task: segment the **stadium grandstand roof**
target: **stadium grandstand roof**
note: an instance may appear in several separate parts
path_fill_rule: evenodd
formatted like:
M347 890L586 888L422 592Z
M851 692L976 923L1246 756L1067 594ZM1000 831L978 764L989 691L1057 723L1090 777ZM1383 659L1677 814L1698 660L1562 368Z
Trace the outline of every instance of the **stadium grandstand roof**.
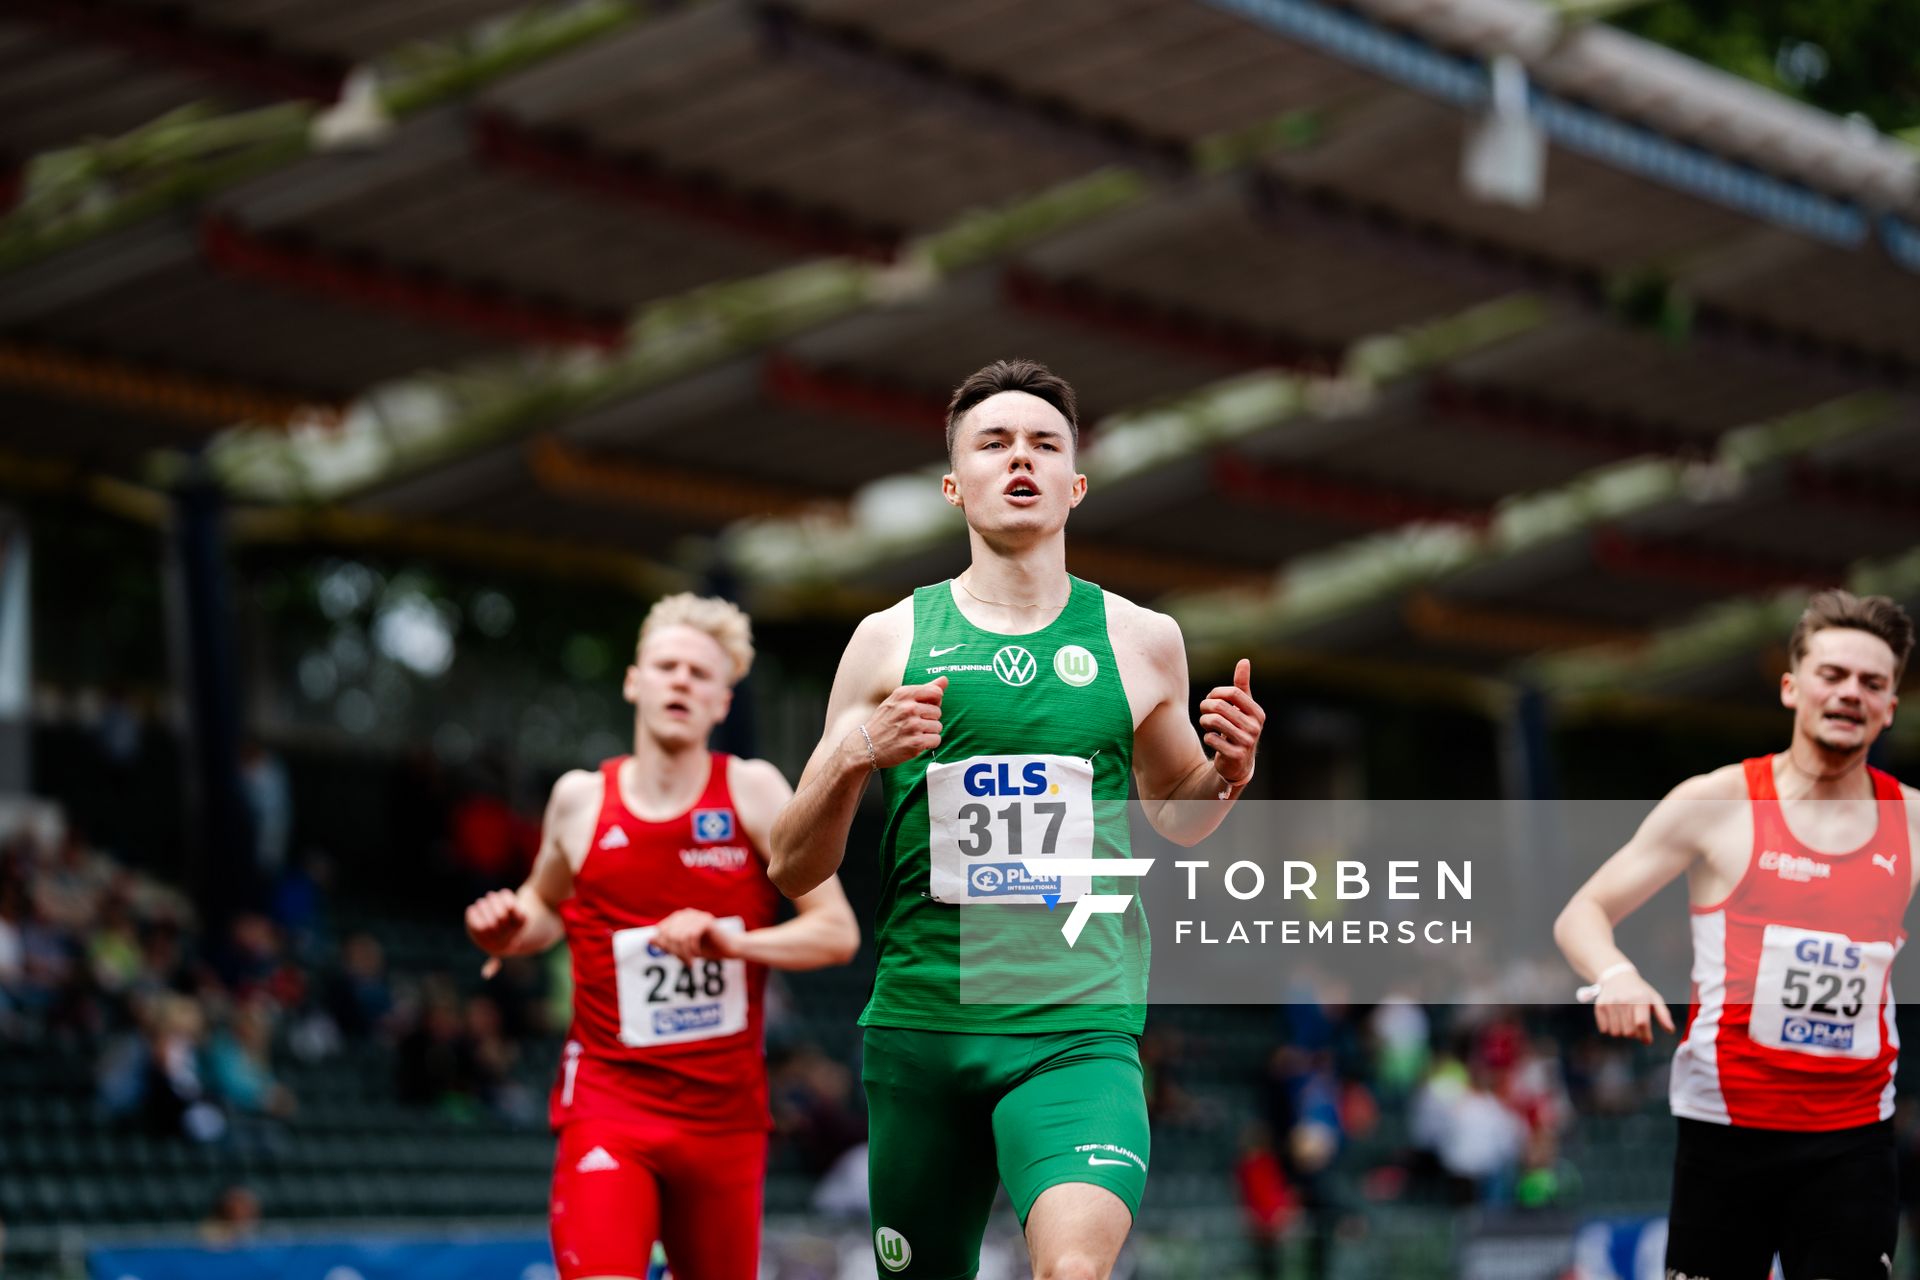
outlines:
M794 610L854 607L958 566L963 545L934 503L946 390L978 363L1014 353L1046 360L1081 388L1095 498L1075 517L1074 567L1137 596L1172 601L1199 644L1318 651L1587 690L1606 682L1724 696L1794 584L1865 580L1920 598L1920 350L1920 157L1903 144L1534 0L1143 0L1139 3L861 0L507 5L96 1L15 6L0 25L7 83L0 295L0 484L162 483L155 450L202 451L243 506L303 508L304 525L452 551L505 545L596 557L636 584L723 550L767 599ZM1462 159L1504 125L1520 193L1475 194ZM1524 158L1537 139L1545 177L1528 193Z

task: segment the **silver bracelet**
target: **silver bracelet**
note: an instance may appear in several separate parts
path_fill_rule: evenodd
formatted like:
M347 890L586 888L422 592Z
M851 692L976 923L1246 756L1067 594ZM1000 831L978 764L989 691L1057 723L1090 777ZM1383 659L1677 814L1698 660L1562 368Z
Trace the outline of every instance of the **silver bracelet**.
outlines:
M880 767L878 763L877 754L873 742L865 725L861 724L858 728L861 734L870 758L872 768L877 771Z
M1234 788L1244 787L1251 782L1253 771L1249 772L1247 778L1237 781L1229 779L1217 768L1217 760L1211 763L1218 779L1228 788L1219 792L1217 798L1221 800L1226 800L1230 798Z

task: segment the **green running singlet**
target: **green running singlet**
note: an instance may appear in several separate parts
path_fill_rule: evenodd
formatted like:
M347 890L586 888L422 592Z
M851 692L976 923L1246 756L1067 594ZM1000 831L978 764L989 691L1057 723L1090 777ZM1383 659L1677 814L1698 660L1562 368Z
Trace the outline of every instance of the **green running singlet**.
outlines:
M1143 909L1137 896L1125 912L1092 915L1072 948L1060 931L1075 897L1087 893L1134 894L1134 878L1049 876L1020 857L1127 857L1133 721L1107 634L1105 593L1091 583L1072 578L1068 604L1050 626L1019 637L986 632L963 617L949 582L917 589L905 684L946 676L940 748L883 773L887 820L882 842L875 987L861 1021L866 1028L863 1076L870 1118L869 1183L876 1273L905 1280L962 1280L973 1275L998 1184L1006 1185L1022 1223L1045 1190L1072 1182L1104 1187L1134 1213L1144 1192L1150 1149L1137 1037L1144 1025L1149 950Z
M1120 858L1130 856L1127 805L1133 745L1132 717L1107 634L1105 595L1097 585L1072 577L1069 603L1050 625L1027 635L1001 635L977 628L958 610L949 582L915 590L913 635L902 682L915 685L946 675L940 747L882 773L887 817L879 855L882 883L876 931L876 978L861 1025L961 1032L1025 1033L1107 1029L1138 1035L1144 1026L1149 944L1143 907L1137 896L1126 913L1093 915L1071 949L1060 931L1073 898L1088 892L1134 894L1135 879L1035 877L1014 856L1047 855Z

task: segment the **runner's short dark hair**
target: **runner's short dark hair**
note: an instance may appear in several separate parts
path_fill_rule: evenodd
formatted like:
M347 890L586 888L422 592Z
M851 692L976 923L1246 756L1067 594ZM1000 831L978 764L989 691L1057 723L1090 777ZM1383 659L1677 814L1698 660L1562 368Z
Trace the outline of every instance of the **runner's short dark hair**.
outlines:
M1796 668L1807 653L1811 636L1818 631L1833 628L1845 628L1861 630L1880 638L1892 649L1895 660L1894 685L1898 687L1913 648L1915 635L1913 621L1897 602L1886 596L1859 597L1843 589L1828 589L1814 594L1797 622L1789 640L1790 664Z
M1005 391L1021 391L1046 401L1060 412L1069 426L1072 445L1077 449L1078 441L1077 400L1072 386L1042 363L1028 359L997 360L970 374L955 390L948 406L946 422L946 443L951 457L960 422L966 413L985 399Z

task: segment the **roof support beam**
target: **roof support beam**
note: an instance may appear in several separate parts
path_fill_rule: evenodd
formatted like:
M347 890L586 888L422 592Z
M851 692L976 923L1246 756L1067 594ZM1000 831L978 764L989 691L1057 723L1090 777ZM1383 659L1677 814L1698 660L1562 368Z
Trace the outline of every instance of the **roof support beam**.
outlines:
M1211 469L1212 485L1226 495L1243 501L1274 507L1290 513L1319 517L1345 524L1385 529L1416 522L1440 522L1484 526L1491 515L1488 508L1459 504L1399 488L1353 481L1305 467L1257 463L1228 452L1215 457Z
M865 222L834 209L801 207L772 191L739 192L717 180L675 172L644 154L621 155L598 150L582 138L562 131L528 126L494 110L480 114L474 125L476 151L486 161L545 179L558 181L601 198L617 200L709 227L761 240L795 252L845 254L885 261L894 255L903 240L899 229Z
M1715 592L1766 590L1794 584L1810 584L1831 580L1844 571L1844 566L1799 564L1746 552L1730 552L1683 545L1669 540L1633 536L1613 527L1596 530L1591 544L1596 564L1614 576L1663 582Z
M450 280L433 273L372 260L367 255L342 256L283 236L260 234L225 218L210 215L202 222L201 245L205 260L219 270L382 312L461 329L495 339L537 345L580 345L612 350L627 338L624 318L511 295L478 283Z
M1122 292L1075 279L1053 279L1015 266L1002 275L1003 294L1016 308L1189 356L1196 356L1230 367L1276 367L1323 375L1332 374L1339 364L1339 351L1286 336L1264 333L1233 320L1170 307Z
M1711 573L1722 590L1728 581L1777 582L1805 578L1805 568L1753 563L1707 565L1698 555L1668 551L1669 544L1620 540L1610 546L1596 545L1619 521L1682 501L1694 506L1693 464L1670 458L1643 458L1602 465L1551 491L1508 499L1480 531L1464 525L1397 528L1291 562L1264 597L1196 594L1170 604L1191 630L1222 643L1272 643L1345 619L1388 608L1414 590L1436 587L1462 572L1508 564L1564 547L1599 556L1611 555L1622 571L1655 574L1704 586L1701 574ZM1728 479L1746 476L1887 423L1892 402L1884 395L1858 394L1724 434L1715 445L1714 470Z
M789 407L857 419L912 433L917 438L928 439L928 432L944 430L946 408L941 400L844 372L814 367L780 351L770 354L762 364L761 388L773 402Z
M218 430L240 420L262 423L328 425L338 421L342 406L323 397L308 398L173 370L134 365L126 362L35 344L0 340L0 383L66 399L153 414Z
M167 62L191 72L275 97L333 101L338 95L348 67L336 59L275 49L269 40L252 33L217 27L197 20L194 9L181 4L163 7L126 3L122 0L11 0L7 12L87 41L109 44L140 57Z
M1070 101L1045 95L1003 79L984 76L949 65L933 53L889 47L861 28L817 17L796 6L776 1L759 7L773 56L801 58L820 66L831 75L861 81L896 94L922 108L931 101L994 125L1015 129L1048 144L1102 161L1139 167L1161 178L1190 173L1194 161L1187 145L1177 138L1155 136L1122 119L1091 116Z

